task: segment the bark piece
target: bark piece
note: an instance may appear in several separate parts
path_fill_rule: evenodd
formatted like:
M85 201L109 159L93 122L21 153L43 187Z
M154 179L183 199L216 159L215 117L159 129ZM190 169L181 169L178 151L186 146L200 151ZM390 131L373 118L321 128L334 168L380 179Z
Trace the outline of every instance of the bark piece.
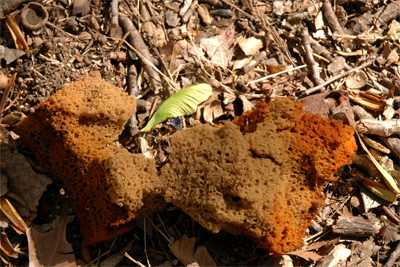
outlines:
M344 217L339 218L338 222L333 227L332 231L336 234L349 236L360 237L365 237L373 235L379 233L380 227L379 220L374 217L367 219L357 216L348 218Z

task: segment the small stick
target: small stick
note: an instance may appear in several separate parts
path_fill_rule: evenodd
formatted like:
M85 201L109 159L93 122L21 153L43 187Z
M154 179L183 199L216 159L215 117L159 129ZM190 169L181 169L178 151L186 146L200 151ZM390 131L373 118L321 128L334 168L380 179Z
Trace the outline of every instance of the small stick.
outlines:
M172 80L173 80L172 76L164 60L163 59L163 58L156 47L150 43L151 48L157 57L158 57L161 64L164 68L167 73L169 78Z
M343 30L333 10L333 8L329 0L325 0L323 5L322 8L324 16L332 30L340 34L343 34Z
M127 85L127 91L130 96L134 96L136 98L138 94L138 87L136 82L137 80L137 70L132 60L129 60L128 63ZM133 136L137 134L139 132L137 123L136 114L137 110L130 118L128 122L128 129L131 135Z
M395 261L400 257L400 242L399 242L396 248L392 253L384 266L385 267L389 267L394 266Z
M259 82L273 77L280 75L284 73L292 71L306 67L308 65L302 65L300 66L299 66L289 69L276 73L270 75L254 80L247 83L246 86L248 86L253 83Z
M357 122L357 129L359 133L362 133L376 135L384 137L386 137L390 136L394 134L400 134L400 120L398 119L388 120L384 121L380 121L373 119L362 119Z
M396 222L397 225L400 225L400 219L390 208L386 206L382 206L383 211L387 214L387 216L395 222Z
M324 83L324 81L320 76L317 64L316 63L313 56L313 51L310 44L310 38L309 34L308 29L307 27L303 27L302 32L301 30L302 41L305 51L305 55L306 53L305 59L311 70L312 77L316 85L320 85L320 84Z
M361 137L364 142L367 146L372 148L385 154L390 154L391 150L387 148L378 142L370 138L365 135L361 135Z
M119 13L118 8L119 0L112 0L111 5L111 15L112 15L111 19L111 23L110 36L116 38L121 38L122 36L122 30L120 26L119 25Z
M183 23L187 23L192 15L197 5L198 1L196 0L194 0L191 4L189 8L186 12L182 17L182 21Z
M387 138L381 138L381 139L391 150L399 159L400 157L400 139L395 137L391 137Z
M304 94L308 95L317 91L318 91L324 87L335 81L345 77L349 75L355 71L365 68L371 65L375 60L371 60L363 64L344 73L338 75L321 84L306 90Z
M122 26L126 32L130 32L128 37L129 43L139 51L141 55L143 55L148 61L153 62L153 60L148 48L144 42L140 34L129 18L123 16L119 16L119 21ZM159 75L147 62L142 60L143 66L148 75L155 94L157 94L160 90L162 88L161 79Z

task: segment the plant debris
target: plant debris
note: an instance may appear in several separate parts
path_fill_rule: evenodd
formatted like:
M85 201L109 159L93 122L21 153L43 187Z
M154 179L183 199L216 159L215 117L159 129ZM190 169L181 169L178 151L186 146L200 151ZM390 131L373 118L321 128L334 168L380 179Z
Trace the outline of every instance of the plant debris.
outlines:
M182 264L168 248L171 240L181 240L184 235L196 239L196 245L205 247L217 265L321 266L330 264L360 266L399 265L400 244L394 232L398 231L400 210L398 201L400 146L397 123L400 118L399 1L302 1L174 0L170 1L90 0L38 1L49 17L37 30L25 25L22 12L30 3L23 0L0 0L0 76L9 78L0 91L0 141L28 160L34 172L52 178L53 183L47 186L39 202L25 203L24 193L14 192L9 185L17 182L5 179L2 165L1 185L7 183L8 191L1 197L11 203L26 225L44 226L65 213L73 220L67 224L66 238L72 245L77 264L83 265L99 263L116 253L121 254L127 244L134 241L128 253L135 262L126 257L117 264L127 266L139 264L172 266ZM359 148L353 162L339 170L334 176L337 181L327 183L323 189L324 201L312 223L303 234L304 246L294 252L275 258L251 240L222 231L216 234L209 232L179 208L171 204L156 213L146 216L147 228L136 227L112 241L88 245L84 242L76 210L68 207L74 195L56 178L60 173L49 172L48 166L41 166L32 152L21 141L14 128L41 103L50 98L59 90L83 78L93 71L99 71L104 80L136 99L136 112L125 118L128 122L107 145L137 156L153 161L158 172L171 161L171 136L201 124L209 124L218 128L255 107L259 99L272 104L277 97L289 97L302 103L306 111L350 125L359 133L356 139ZM211 98L199 105L195 113L167 120L145 133L140 132L165 100L183 88L202 83L212 86ZM2 244L2 262L11 265L28 265L28 243L24 234L19 235L4 215L0 220ZM344 219L353 221L353 217L368 220L376 218L381 227L380 232L357 238L332 231ZM45 143L55 137L36 137L37 143ZM62 164L75 165L75 159L69 158ZM30 204L36 206L36 211L26 213ZM86 204L81 210L92 210ZM33 183L26 178L25 185Z

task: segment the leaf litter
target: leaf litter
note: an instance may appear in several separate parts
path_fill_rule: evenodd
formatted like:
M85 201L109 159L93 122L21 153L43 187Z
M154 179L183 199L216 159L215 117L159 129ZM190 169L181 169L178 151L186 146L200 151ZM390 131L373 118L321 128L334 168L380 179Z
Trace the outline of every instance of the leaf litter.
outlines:
M300 250L273 261L251 241L225 233L214 235L206 231L181 211L171 206L153 219L161 231L177 237L187 234L205 246L217 265L267 265L271 262L278 266L340 264L339 258L351 265L390 263L397 256L399 207L399 201L388 202L374 195L361 184L357 171L382 186L386 180L381 173L390 173L397 186L399 181L392 173L399 170L399 150L398 126L400 97L399 40L399 1L385 3L369 1L332 3L241 1L214 0L210 1L111 1L118 8L111 15L108 2L81 0L71 5L68 1L42 3L49 12L49 22L39 30L31 31L19 23L18 11L24 7L23 0L11 4L0 0L1 24L6 25L5 16L15 16L16 22L8 22L10 29L1 32L0 51L1 71L9 77L16 73L16 89L1 100L7 108L0 116L5 117L15 111L27 114L34 111L35 106L66 84L77 80L92 70L99 70L107 81L125 90L132 81L142 102L138 104L136 122L140 128L144 127L154 112L177 89L204 82L213 86L213 99L200 105L196 113L181 120L182 127L189 127L203 123L220 124L254 107L256 100L285 95L301 100L315 91L325 94L311 100L305 105L309 110L351 122L353 114L361 136L371 155L359 149L359 155L367 157L365 163L352 165L339 172L340 182L329 184L325 190L326 202L315 222L320 228L310 227L306 235L306 246ZM174 256L157 233L150 238L142 237L142 230L136 229L111 244L106 242L87 248L95 258L100 248L113 254L122 251L125 245L134 240L130 253L141 262L149 262L154 265L166 262L173 264ZM177 130L171 124L165 121L145 135L136 136L122 135L119 144L132 151L141 151L156 159L159 168L167 161L170 151L169 136ZM16 189L9 184L31 185L41 179L24 174L21 181L7 179L8 198L26 223L38 213L35 223L49 223L42 214L56 212L38 200L46 186L41 184L32 198L27 189ZM349 239L343 234L333 234L332 230L344 213L351 222L375 214L383 226L379 233L357 241ZM115 38L125 38L130 42L125 24L118 25L118 16L130 18L137 30L137 35L149 52L144 55L142 47L131 44L141 55L135 55L127 43ZM66 233L73 245L73 253L80 259L83 245L79 238L79 223L74 219ZM62 186L56 182L44 195L43 200L51 203L62 197ZM6 232L12 247L18 247L20 240L13 238L13 229L7 228L2 234ZM311 50L306 50L307 35L301 35L302 27L307 27ZM7 139L16 137L12 131L13 127L6 124ZM128 76L128 68L137 68L137 77ZM264 78L283 69L288 71L274 77ZM311 249L319 242L327 242L325 247ZM20 253L15 265L25 265ZM131 261L124 259L118 265L131 265ZM162 75L160 80L153 75L158 69ZM196 252L194 248L186 253L189 258ZM390 180L389 184L396 192L396 185ZM379 165L371 162L368 158L374 157ZM113 27L108 21L108 15L113 18ZM382 166L383 171L377 171L376 166ZM147 242L147 255L143 246ZM326 82L319 84L318 77ZM362 66L372 59L372 64ZM116 53L123 57L111 57ZM41 171L36 165L34 172ZM359 109L366 113L360 116ZM25 57L25 50L31 57Z

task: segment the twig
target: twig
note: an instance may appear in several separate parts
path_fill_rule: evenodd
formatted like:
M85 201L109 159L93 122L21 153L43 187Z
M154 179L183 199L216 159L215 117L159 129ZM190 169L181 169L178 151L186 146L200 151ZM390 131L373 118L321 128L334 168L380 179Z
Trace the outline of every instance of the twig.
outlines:
M162 88L161 79L159 75L151 66L148 61L152 62L152 58L149 51L142 38L140 34L129 18L123 16L119 16L119 21L122 26L126 32L130 32L129 38L129 42L132 46L136 48L143 57L147 59L147 62L142 60L143 66L148 75L155 94L157 94Z
M122 29L119 25L119 12L118 8L119 0L112 0L111 5L111 23L110 36L116 38L121 38L122 36Z
M362 139L367 146L372 148L385 154L390 154L391 150L387 148L378 142L370 138L365 135L361 135Z
M344 73L335 76L322 84L316 86L306 90L304 95L308 95L317 91L318 91L324 87L335 81L345 77L349 75L355 71L365 68L371 65L375 60L376 59L374 59L363 64Z
M312 77L316 85L320 85L320 84L324 83L324 81L320 76L317 64L314 59L313 55L313 51L310 44L310 38L309 34L308 29L307 27L303 27L301 34L302 38L302 42L305 50L305 59L311 70Z
M382 136L381 139L385 143L387 147L389 147L394 154L399 158L400 158L400 139L395 137L383 138Z
M173 80L172 76L164 60L163 59L163 58L156 47L151 43L150 44L151 48L155 54L158 58L161 64L164 68L168 75L168 77L172 80Z
M151 224L152 224L153 227L165 238L168 243L172 245L173 244L173 240L171 236L169 239L165 233L161 231L162 230L158 228L160 227L158 227L150 220L146 217L145 218L145 223L146 221L149 222Z
M196 0L192 2L189 8L186 12L182 17L182 21L183 23L187 23L192 15L197 5L198 1Z
M392 253L384 266L385 267L389 267L394 266L395 261L400 257L400 242L399 242L396 248Z
M387 137L396 134L400 134L400 120L398 119L388 120L384 121L380 121L373 119L362 119L357 122L357 129L360 133L376 135L384 137Z
M129 95L132 96L137 97L138 93L138 89L136 81L137 81L137 71L136 67L133 63L132 60L129 60L128 63L127 85L127 90ZM137 122L136 115L136 111L130 118L128 122L128 129L131 135L133 136L137 134L139 132Z
M128 42L125 40L122 41L130 48L128 49L130 49L143 61L147 63L151 68L164 78L167 83L176 91L179 91L180 89L178 85L168 77L159 70L158 69L154 64L147 59L137 50ZM113 40L120 41L121 39L114 38L108 37ZM141 97L142 97L146 94L142 94Z
M333 32L338 32L339 34L343 34L343 30L333 10L330 0L325 0L323 5L322 8L324 16L327 21Z
M308 65L303 65L289 69L276 73L260 78L259 79L248 82L246 85L247 87L250 84L265 80L271 78L285 73L288 72L303 68L307 66Z
M126 252L124 253L125 257L126 257L131 260L131 261L135 263L139 266L142 267L147 267L140 262L134 259Z
M79 36L71 34L58 27L52 23L47 21L46 24L47 25L52 27L58 30L68 36L77 40L80 40Z
M400 225L400 219L390 208L386 206L382 206L383 211L387 214L387 216L391 219L398 225Z

